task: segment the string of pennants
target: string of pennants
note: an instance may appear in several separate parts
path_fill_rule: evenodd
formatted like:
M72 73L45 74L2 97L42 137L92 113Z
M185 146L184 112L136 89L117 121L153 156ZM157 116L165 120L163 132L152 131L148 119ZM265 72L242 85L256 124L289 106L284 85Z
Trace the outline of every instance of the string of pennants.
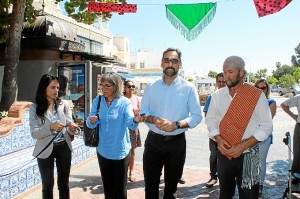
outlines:
M194 4L171 4L165 5L166 9L166 17L175 28L179 30L184 37L189 41L195 39L205 28L212 20L216 14L217 3L198 3ZM96 2L88 2L88 12L116 12L120 14L129 13L137 13L137 4L128 4L126 3L120 4L104 3ZM281 10L287 6L292 0L253 0L257 12L259 17L262 17L279 12Z

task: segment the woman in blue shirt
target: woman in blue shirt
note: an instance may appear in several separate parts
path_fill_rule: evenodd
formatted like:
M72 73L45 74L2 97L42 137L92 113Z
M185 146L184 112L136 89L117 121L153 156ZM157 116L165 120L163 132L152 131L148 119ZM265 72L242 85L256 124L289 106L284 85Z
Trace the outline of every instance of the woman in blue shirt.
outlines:
M261 195L262 194L263 186L265 178L266 172L266 160L269 149L271 144L272 144L273 134L271 134L267 139L259 144L260 164L260 176L259 195ZM274 99L270 98L270 87L268 83L265 79L259 79L261 80L257 80L255 84L255 87L261 89L265 94L268 100L272 118L275 116L276 112L276 102Z
M144 116L137 115L135 118L132 109L132 105L129 99L123 96L122 97L123 89L123 84L121 79L115 72L109 72L102 75L100 82L101 82L100 86L103 94L102 96L97 96L93 101L91 111L86 121L88 127L95 128L98 124L100 125L99 140L97 148L97 154L104 190L105 198L123 199L127 198L127 176L130 157L131 141L130 143L129 129L133 130L138 127L138 122L144 121ZM96 115L98 99L101 97L99 115L99 119Z

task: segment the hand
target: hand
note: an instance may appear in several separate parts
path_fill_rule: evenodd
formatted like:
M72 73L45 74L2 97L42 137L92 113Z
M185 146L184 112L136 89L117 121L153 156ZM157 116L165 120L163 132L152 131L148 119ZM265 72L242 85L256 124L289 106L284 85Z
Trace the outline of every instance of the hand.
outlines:
M142 115L138 115L134 118L134 122L137 123L144 122L146 119L146 117L143 113Z
M223 155L227 156L228 152L228 151L232 146L225 140L219 135L215 137L215 139L217 143L218 149Z
M244 148L242 144L237 144L239 145L236 145L230 148L228 151L226 156L230 159L230 157L232 158L236 158L240 156L244 152Z
M154 117L153 120L153 122L158 129L162 129L161 128L163 124L165 119L163 118L158 117Z
M174 123L176 122L172 122L166 119L158 118L157 123L159 127L155 126L161 130L168 132L171 132L176 130L177 128L176 124Z
M64 127L65 129L65 125L58 121L55 122L50 125L50 129L55 131L60 132Z
M71 131L75 131L78 127L78 125L74 123L69 123L68 126Z
M90 118L89 119L91 124L97 123L95 122L99 119L98 118L97 116L90 116Z

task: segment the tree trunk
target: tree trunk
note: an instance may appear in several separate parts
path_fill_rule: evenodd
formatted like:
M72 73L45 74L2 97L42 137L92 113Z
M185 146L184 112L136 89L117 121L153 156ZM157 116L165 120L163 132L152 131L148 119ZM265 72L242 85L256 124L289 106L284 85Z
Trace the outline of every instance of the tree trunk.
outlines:
M0 111L7 111L14 102L16 101L18 88L17 81L17 68L19 61L20 52L21 46L21 36L23 24L26 0L14 0L13 5L12 15L10 23L9 33L8 38L6 42L4 60L5 58L5 64L3 81L2 86L2 95L0 105Z

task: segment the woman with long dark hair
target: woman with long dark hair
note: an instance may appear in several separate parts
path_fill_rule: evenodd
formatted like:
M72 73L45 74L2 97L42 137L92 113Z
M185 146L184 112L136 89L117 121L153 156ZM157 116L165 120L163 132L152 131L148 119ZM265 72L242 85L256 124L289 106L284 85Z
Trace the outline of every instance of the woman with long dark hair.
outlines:
M36 92L35 103L33 103L30 109L30 129L32 137L37 140L33 153L33 156L37 157L37 160L42 181L42 199L53 199L54 175L54 163L56 163L57 171L57 181L59 192L59 199L66 199L70 198L69 189L69 180L71 164L71 157L72 149L71 140L68 133L74 134L78 126L72 121L71 112L68 102L63 101L58 97L59 87L59 82L57 77L45 73L41 78Z

